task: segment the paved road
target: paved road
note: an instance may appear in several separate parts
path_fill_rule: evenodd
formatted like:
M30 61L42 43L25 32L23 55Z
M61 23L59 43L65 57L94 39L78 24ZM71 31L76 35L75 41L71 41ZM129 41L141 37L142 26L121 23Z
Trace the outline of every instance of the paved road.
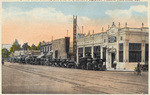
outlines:
M138 76L136 75L132 72L124 72L104 71L92 71L88 70L72 69L63 68L46 66L30 65L26 65L15 63L5 63L5 64L2 68L2 87L3 93L11 93L15 94L15 93L19 94L24 93L28 94L35 93L41 93L39 94L45 93L54 94L52 93L59 94L57 93L68 94L92 94L120 94L140 94L142 93L147 94L148 92L148 73L143 71L142 76Z

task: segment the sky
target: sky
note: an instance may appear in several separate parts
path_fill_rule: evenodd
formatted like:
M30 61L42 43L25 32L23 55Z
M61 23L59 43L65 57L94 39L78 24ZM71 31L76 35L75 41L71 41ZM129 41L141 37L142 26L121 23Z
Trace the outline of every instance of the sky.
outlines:
M148 19L147 13L148 9L148 3L146 2L2 2L2 44L11 44L17 39L20 44L27 42L31 45L33 44L37 45L40 41L51 41L53 35L53 40L56 39L63 38L67 35L67 31L68 29L68 34L71 38L72 40L73 30L73 15L77 16L78 33L81 33L82 27L83 25L83 33L88 33L88 31L93 31L94 29L94 33L98 33L102 32L102 28L103 26L105 32L108 28L108 25L112 26L112 22L115 22L116 26L117 26L120 21L121 27L124 27L126 22L128 23L128 27L136 28L140 28L142 25L142 21L146 27L148 23L147 21Z

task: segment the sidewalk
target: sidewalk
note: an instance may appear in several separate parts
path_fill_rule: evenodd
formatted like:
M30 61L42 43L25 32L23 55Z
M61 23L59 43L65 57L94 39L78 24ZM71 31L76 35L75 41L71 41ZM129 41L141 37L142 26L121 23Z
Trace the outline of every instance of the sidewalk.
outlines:
M107 67L107 71L117 71L126 72L130 72L135 70L130 70L120 69L108 68Z

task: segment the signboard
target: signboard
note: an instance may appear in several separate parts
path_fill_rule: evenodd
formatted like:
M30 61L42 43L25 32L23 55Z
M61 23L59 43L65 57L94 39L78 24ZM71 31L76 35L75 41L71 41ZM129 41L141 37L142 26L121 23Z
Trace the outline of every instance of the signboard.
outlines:
M108 41L110 43L116 42L116 37L114 36L109 36Z

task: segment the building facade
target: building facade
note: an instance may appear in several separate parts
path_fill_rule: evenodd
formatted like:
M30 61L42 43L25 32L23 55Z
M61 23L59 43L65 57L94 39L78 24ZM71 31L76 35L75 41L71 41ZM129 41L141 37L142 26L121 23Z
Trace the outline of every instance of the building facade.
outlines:
M30 57L35 56L39 56L40 55L40 51L38 50L25 50L21 49L23 50L17 50L14 52L12 52L10 56L13 57L26 56L32 56Z
M79 58L81 57L85 57L85 56L88 52L92 58L99 58L104 59L106 63L106 67L111 69L115 68L113 63L116 59L117 63L117 69L124 69L133 70L133 69L137 64L137 62L139 62L143 64L148 63L148 40L148 28L142 26L141 28L131 28L127 27L127 23L125 27L121 28L120 27L120 26L117 27L113 22L112 26L105 32L89 35L85 36L84 34L78 34L77 37L77 63L79 63Z
M40 49L41 55L46 56L50 58L52 58L53 53L52 46L52 42L44 42L40 43Z
M65 59L70 57L69 54L69 50L70 46L69 48L70 44L70 37L67 37L58 39L52 41L52 46L53 54L53 58L60 58Z

